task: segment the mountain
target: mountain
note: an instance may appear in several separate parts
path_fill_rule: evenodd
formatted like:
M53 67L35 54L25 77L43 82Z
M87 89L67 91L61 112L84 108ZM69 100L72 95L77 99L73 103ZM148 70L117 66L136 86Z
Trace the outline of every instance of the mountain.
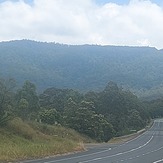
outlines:
M106 84L110 81L114 81L120 85L131 88L135 90L139 90L150 89L154 87L158 87L162 84L163 78L163 50L158 50L152 47L131 47L91 45L69 45L54 43L39 42L27 40L21 40L17 41L0 42L0 77L7 78L15 78L20 86L25 80L29 80L35 83L40 91L48 87L69 88L77 89L83 91L103 89Z

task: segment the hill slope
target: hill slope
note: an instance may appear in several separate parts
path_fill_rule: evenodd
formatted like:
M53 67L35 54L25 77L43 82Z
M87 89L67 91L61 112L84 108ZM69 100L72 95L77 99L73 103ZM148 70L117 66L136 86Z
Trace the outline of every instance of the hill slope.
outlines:
M0 162L7 161L19 160L35 158L39 158L47 156L52 156L58 154L68 153L69 152L80 151L84 149L82 142L88 142L92 140L88 138L80 135L76 132L74 130L63 128L65 127L57 126L52 126L43 124L33 123L26 123L21 120L22 119L17 118L8 123L9 124L5 127L0 127Z
M20 41L2 42L0 44L0 76L5 77L10 77L15 78L18 82L20 84L27 79L33 82L38 86L39 90L42 90L48 87L73 88L86 91L87 90L98 90L104 87L108 81L113 81L125 86L131 87L135 89L149 89L155 86L161 85L163 80L163 75L162 71L163 67L163 51L148 47L123 47L109 46L87 45L79 45L73 46L51 43L46 43L24 40Z

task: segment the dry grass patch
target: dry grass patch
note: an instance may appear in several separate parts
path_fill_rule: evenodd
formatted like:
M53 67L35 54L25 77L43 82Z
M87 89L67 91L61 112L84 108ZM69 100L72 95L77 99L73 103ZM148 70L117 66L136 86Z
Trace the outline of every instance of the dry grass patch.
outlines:
M17 118L10 122L6 128L0 128L0 162L3 161L10 161L27 159L32 158L38 158L47 156L51 156L59 154L67 153L75 151L80 151L84 149L83 142L84 141L88 139L84 137L83 137L74 131L69 129L66 129L60 126L48 126L36 123L26 123L21 120L22 119Z

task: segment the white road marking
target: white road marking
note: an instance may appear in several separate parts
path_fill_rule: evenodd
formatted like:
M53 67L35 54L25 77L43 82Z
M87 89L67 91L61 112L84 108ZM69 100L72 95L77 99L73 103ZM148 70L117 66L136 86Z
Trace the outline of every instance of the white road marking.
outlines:
M158 163L163 162L163 159L159 160L152 163Z
M126 142L121 145L118 146L121 146L126 145L127 144L135 140L136 140L142 136L150 132L149 131L148 129L147 131L146 131L135 138L130 140ZM151 130L153 128L156 122L155 120L150 128Z
M158 151L163 149L163 146L159 148L149 152L145 153L141 155L138 155L132 158L133 159L135 159L145 155L149 155L150 154ZM159 160L152 163L161 163L159 162L163 161L163 159L161 160ZM126 161L130 159L130 158L126 159L123 161ZM121 161L121 160L120 159L120 161ZM117 160L117 162L118 162L118 161Z
M152 141L153 137L153 135L146 143L136 148L131 149L131 150L120 153L115 154L113 155L102 157L89 160L78 162L80 163L84 163L96 161L96 159L104 159L113 157L121 155L135 151L144 147Z
M158 121L158 127L160 127L160 121Z
M111 150L110 147L109 149L97 152L89 154L87 154L79 156L68 158L58 160L54 161L49 161L43 163L52 163L59 162L67 160L71 160L84 157L95 155L107 152Z
M53 161L47 161L43 163L54 163L63 161L67 160L71 160L79 158L81 158L94 155L107 152L111 149L109 147L109 149L97 152L93 153L80 156L73 157L69 158L62 159ZM130 141L128 142L130 142L137 139L139 137L145 134L146 132L142 134L134 139ZM123 154L121 153L117 153L119 154L111 155L112 157L117 156ZM141 148L144 146L141 146L137 148ZM152 135L151 140L153 137ZM100 159L102 158L97 158ZM84 162L79 162L82 163ZM151 141L150 139L149 141ZM125 142L124 144L126 144ZM147 145L146 143L145 145ZM107 157L109 157L108 155ZM128 154L128 151L127 152Z
M112 149L110 149L109 147L109 149L93 153L89 154L84 154L86 155L79 156L68 158L63 159L59 160L51 161L46 161L43 163L52 163L59 162L67 160L73 160L73 159L85 157L94 155L107 152ZM119 147L115 147L117 148L133 141L144 135L150 131L148 131L144 132L144 133L129 141L124 143L123 144L118 146ZM30 160L21 162L19 163L29 163L35 161L39 161L40 160L41 161L43 159L38 159L34 160ZM151 128L153 128L155 123L157 122L155 120ZM118 154L123 154L121 153L120 153ZM140 147L142 148L141 145ZM128 150L127 153L129 152ZM114 156L113 154L112 157Z
M111 150L111 148L108 148L108 149L93 153L83 155L69 158L61 159L62 160L49 161L43 162L46 163L52 163L59 162L67 160L72 160L73 159L85 157L94 155L103 153L107 152ZM39 159L35 160L31 160L22 162L19 163L29 163L35 161L40 161L43 159Z

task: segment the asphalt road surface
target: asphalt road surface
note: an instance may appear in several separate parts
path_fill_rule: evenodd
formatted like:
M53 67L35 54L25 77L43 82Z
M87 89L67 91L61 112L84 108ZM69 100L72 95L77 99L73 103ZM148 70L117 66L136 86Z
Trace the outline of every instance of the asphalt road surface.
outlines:
M101 145L88 149L88 151L83 152L65 156L62 156L44 159L36 160L32 160L21 162L24 163L163 163L163 119L157 119L159 120L155 120L153 126L147 131L143 133L143 134L132 140L122 144L114 145L107 144Z

